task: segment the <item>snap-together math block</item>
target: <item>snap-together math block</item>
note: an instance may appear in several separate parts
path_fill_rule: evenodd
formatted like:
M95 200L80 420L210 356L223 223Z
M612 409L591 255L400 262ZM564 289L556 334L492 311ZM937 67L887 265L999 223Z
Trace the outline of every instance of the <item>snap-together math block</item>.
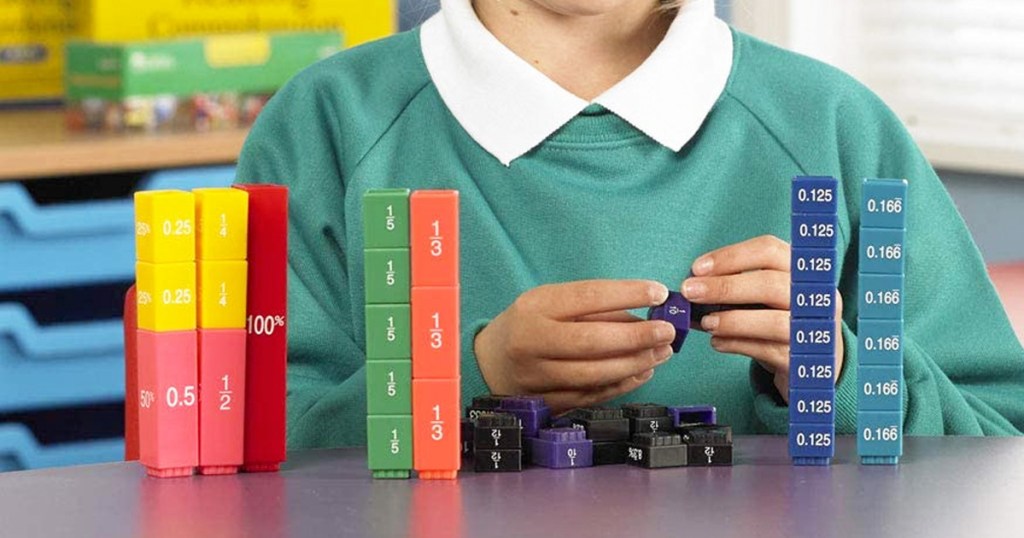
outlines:
M899 412L902 408L903 386L903 366L864 366L858 365L857 374L858 397L857 406L857 411L894 411Z
M411 413L412 371L411 360L370 360L366 362L367 384L367 411L369 415L402 415Z
M793 214L791 227L792 247L836 248L839 230L837 214L832 213L821 213L817 214Z
M904 249L905 231L900 229L866 228L862 227L859 240L859 270L863 273L900 274L904 273L904 264L905 254Z
M707 424L714 425L717 421L717 410L715 406L707 405L693 405L689 406L668 406L668 415L672 417L672 427L678 427L682 424Z
M205 329L242 329L246 327L247 261L198 261L198 327Z
M623 405L622 410L629 423L631 436L641 433L662 432L670 432L673 427L673 420L668 411L667 407L662 405L647 403L633 403Z
M410 306L406 304L396 305L369 305L365 306L366 332L366 352L368 360L383 359L409 359L411 355L411 335Z
M902 346L903 332L903 319L899 320L859 320L858 327L859 346L858 355L859 365L892 366L903 365L903 350Z
M831 459L834 454L835 432L834 423L790 423L789 448L789 453L793 460L793 465L829 465Z
M206 475L235 473L242 466L244 434L246 335L244 328L234 329L200 329L198 333L199 385L199 473Z
M246 377L245 433L243 470L252 472L277 471L286 457L285 433L286 419L287 303L288 205L288 187L269 185L234 185L249 194L248 245Z
M862 184L861 217L861 226L869 228L883 228L902 229L906 227L906 207L908 183L906 179L865 179Z
M836 324L834 319L809 319L793 318L790 325L791 335L791 353L805 355L813 354L834 355L836 342L835 334Z
M522 450L518 449L501 450L493 449L479 449L474 451L473 456L473 464L474 471L479 473L490 472L517 472L522 471L523 467L522 463L523 455Z
M445 379L460 377L460 341L459 308L460 295L458 287L416 287L412 289L411 318L413 369L413 376L418 379L423 378Z
M194 262L196 253L195 197L191 192L162 190L137 192L134 196L136 252L136 260L152 263Z
M630 422L623 414L622 409L595 407L577 409L570 413L569 418L572 426L585 431L587 438L595 442L626 441L630 440Z
M366 304L395 304L408 303L410 299L410 270L409 249L368 249L364 251L365 284Z
M408 248L410 243L409 238L409 199L410 191L406 189L375 189L365 193L363 199L364 249L401 248Z
M836 178L825 176L799 176L794 178L792 184L791 205L793 214L819 213L830 214L836 214L838 206L838 182Z
M468 418L462 418L460 421L460 439L461 453L462 457L472 456L473 452L474 438L473 434L474 428L473 420Z
M455 479L461 463L460 453L459 408L460 395L458 379L419 379L413 378L413 419L414 467L421 479Z
M409 197L410 217L410 243L412 272L412 286L451 287L459 286L459 191L442 191L415 191Z
M836 308L837 304L835 299L836 289L834 283L793 283L791 287L791 315L796 318L825 318L834 319L836 315Z
M413 417L406 415L395 416L391 415L372 415L367 417L367 448L368 466L372 473L373 478L394 479L400 479L409 478L413 463L414 446L413 423Z
M483 449L494 450L522 449L522 430L518 418L512 414L502 413L482 413L475 419L473 435L474 449L479 450Z
M789 417L790 423L834 423L835 417L834 400L836 391L832 388L827 389L789 389Z
M573 428L543 428L538 433L538 437L529 439L532 464L554 469L588 467L592 466L593 460L593 442L587 438L584 431Z
M682 424L677 428L677 432L681 435L683 442L688 444L703 445L730 445L733 443L732 430L730 426L710 424L705 424L696 423L692 424Z
M466 418L475 419L480 413L493 411L499 408L503 399L507 397L503 395L485 395L483 396L477 396L473 398L470 406L466 408Z
M126 293L124 302L123 321L123 328L125 352L125 400L124 404L125 436L125 461L135 461L139 459L139 403L138 382L137 321L135 288L133 284Z
M627 463L628 441L608 441L604 442L593 442L593 458L592 466L623 464Z
M674 352L679 353L691 326L691 304L680 292L671 291L667 299L663 304L652 307L648 310L647 320L662 320L671 323L675 328L675 337L671 345Z
M903 319L903 303L904 275L900 274L889 275L875 274L859 274L858 317L862 319Z
M835 357L831 355L790 355L790 388L797 389L832 389L835 385Z
M231 188L200 188L192 191L195 197L197 230L197 260L245 260L248 252L248 193L243 190Z
M190 476L199 464L199 388L197 368L197 332L193 330L162 332L137 330L139 381L139 401L140 461L149 475L157 477Z
M687 445L683 444L680 434L662 432L649 432L634 435L628 446L627 453L627 464L653 469L686 466L688 459Z
M834 287L837 277L837 253L835 248L794 248L791 252L791 263L792 283L831 283Z
M136 285L137 325L139 329L162 332L171 331L194 330L197 326L197 317L196 300L197 295L196 262L162 263L136 262Z
M901 410L895 411L859 411L857 418L857 437L858 453L861 457L861 464L889 465L898 463L898 459L902 454L902 443L903 439Z
M733 462L733 445L719 445L687 444L687 466L697 467L716 466L731 466Z
M527 437L536 437L540 429L547 427L550 421L550 409L545 403L542 396L510 396L502 400L499 410L516 416L522 424L522 436Z

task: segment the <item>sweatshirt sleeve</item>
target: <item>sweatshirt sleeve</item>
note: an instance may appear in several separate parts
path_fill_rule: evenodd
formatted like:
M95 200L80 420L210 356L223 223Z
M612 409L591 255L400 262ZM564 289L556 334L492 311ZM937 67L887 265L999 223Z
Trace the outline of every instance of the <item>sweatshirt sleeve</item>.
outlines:
M897 117L875 96L859 86L840 102L835 119L838 162L833 171L843 179L848 238L839 288L844 300L843 325L845 359L836 392L836 424L838 433L853 433L856 427L858 254L861 184L863 177L908 179L904 323L904 431L910 435L1021 435L1024 425L1024 351L1014 333L977 248L944 187ZM783 434L788 429L788 416L768 374L756 366L751 370L757 413L770 431Z
M280 183L290 188L289 243L289 326L287 385L288 445L290 449L360 444L365 438L365 421L348 421L346 417L365 415L366 399L364 372L365 356L353 322L353 308L345 243L345 188L335 144L337 127L329 106L321 100L315 85L300 77L280 91L261 114L244 147L238 164L237 181L245 183Z

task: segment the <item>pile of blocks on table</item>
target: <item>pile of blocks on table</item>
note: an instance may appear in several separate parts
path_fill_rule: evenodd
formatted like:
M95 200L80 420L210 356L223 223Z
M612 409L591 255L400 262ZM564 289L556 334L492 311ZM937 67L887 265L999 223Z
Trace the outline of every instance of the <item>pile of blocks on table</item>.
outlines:
M727 466L732 464L732 433L730 427L716 424L716 409L712 406L667 406L655 404L626 404L620 408L598 407L575 409L552 420L551 411L540 396L488 396L475 397L462 422L462 450L464 458L471 458L474 472L519 472L528 464L557 469L616 464L629 464L647 468L694 466Z

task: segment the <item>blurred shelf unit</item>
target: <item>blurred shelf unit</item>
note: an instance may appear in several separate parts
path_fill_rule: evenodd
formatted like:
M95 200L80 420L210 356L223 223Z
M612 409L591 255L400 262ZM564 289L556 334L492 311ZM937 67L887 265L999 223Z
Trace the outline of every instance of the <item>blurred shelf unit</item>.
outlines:
M0 472L116 461L123 459L123 439L114 439L90 440L43 446L38 443L30 430L21 424L13 423L0 424Z

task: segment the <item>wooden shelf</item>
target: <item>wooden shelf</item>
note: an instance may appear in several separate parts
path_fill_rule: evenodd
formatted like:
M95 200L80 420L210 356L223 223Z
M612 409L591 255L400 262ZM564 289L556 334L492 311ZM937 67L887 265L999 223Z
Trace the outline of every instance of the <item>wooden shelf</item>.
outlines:
M73 133L66 129L62 109L0 112L0 180L20 180L59 176L70 176L177 167L228 164L236 162L248 129L235 129L204 133Z

